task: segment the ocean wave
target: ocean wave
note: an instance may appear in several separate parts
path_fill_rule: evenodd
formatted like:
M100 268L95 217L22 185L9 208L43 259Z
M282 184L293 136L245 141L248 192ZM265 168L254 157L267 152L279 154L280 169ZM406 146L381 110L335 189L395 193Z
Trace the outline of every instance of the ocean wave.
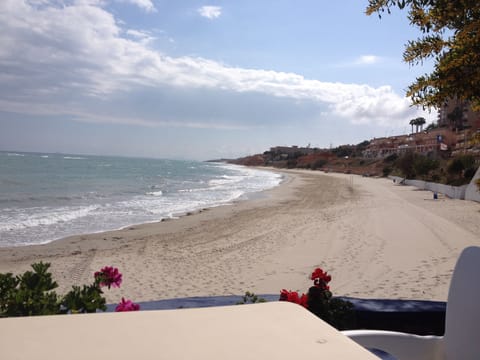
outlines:
M244 176L239 176L223 175L221 178L213 179L208 182L210 184L208 185L214 186L230 184L241 182L243 180Z
M65 223L85 216L99 208L95 205L91 205L89 206L74 208L70 208L66 207L53 209L51 208L38 208L24 209L23 211L17 210L10 212L10 214L3 215L0 221L0 231L9 231L22 229L33 228L40 226L48 226L60 223Z
M173 218L203 209L229 204L247 194L271 188L281 183L281 176L271 172L228 164L194 163L175 161L150 161L131 159L94 158L68 155L52 155L49 160L56 166L43 178L36 178L37 168L32 166L31 187L28 191L6 192L0 196L0 246L43 243L75 234L98 232L118 229L135 224L159 221L165 218ZM86 159L82 161L69 163L68 177L64 177L64 167L63 158ZM18 159L18 167L23 170L24 162ZM108 166L108 170L98 169L101 165ZM23 178L19 177L10 179L17 182ZM41 162L29 163L36 166Z

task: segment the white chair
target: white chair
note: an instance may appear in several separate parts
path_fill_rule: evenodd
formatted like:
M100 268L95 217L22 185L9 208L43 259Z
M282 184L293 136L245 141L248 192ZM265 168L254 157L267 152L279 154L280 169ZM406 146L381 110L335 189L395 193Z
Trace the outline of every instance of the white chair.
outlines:
M438 359L447 360L454 359L459 360L480 359L480 247L469 247L464 249L457 261L450 285L446 310L445 336L420 336L398 332L374 330L352 330L342 332L353 340L366 348L379 349L389 353L397 359L421 360Z

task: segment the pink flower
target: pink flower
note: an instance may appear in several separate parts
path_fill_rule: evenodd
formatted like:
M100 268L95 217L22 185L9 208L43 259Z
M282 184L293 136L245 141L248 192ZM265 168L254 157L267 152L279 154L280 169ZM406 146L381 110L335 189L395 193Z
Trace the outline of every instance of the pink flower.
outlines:
M95 272L94 275L95 279L101 287L106 286L110 289L111 285L113 287L120 287L120 285L122 281L122 275L123 274L119 273L118 268L114 268L110 266L106 266L103 268L98 272Z
M139 304L134 303L130 300L125 300L122 296L122 299L120 303L116 306L115 311L116 312L134 311L138 311L140 308Z

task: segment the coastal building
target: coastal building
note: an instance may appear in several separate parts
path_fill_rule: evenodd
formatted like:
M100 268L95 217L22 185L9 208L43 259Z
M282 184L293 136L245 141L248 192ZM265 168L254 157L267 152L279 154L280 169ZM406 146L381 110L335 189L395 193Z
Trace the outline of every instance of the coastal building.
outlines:
M435 153L437 154L443 151L451 150L457 144L457 138L454 132L446 128L437 128L432 130L415 133L408 135L404 135L382 138L374 138L369 144L362 154L365 158L384 158L393 154L400 155L410 151L423 154Z
M453 130L462 130L466 128L480 129L480 112L473 110L469 102L462 101L458 100L451 100L438 110L438 127L447 127Z
M438 125L441 127L445 127L451 129L454 133L454 139L452 149L452 155L456 155L462 153L476 155L480 155L480 111L474 111L469 102L455 100L451 100L444 105L438 112Z
M292 158L313 154L315 152L319 150L319 149L307 147L299 147L294 145L290 147L285 146L281 146L273 147L267 152L264 154L270 156L271 160L276 161L282 160L286 160Z

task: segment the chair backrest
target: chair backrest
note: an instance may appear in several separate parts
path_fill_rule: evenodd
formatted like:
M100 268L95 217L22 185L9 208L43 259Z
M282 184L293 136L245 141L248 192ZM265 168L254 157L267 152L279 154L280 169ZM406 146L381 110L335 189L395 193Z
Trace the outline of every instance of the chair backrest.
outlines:
M444 343L446 359L480 359L480 251L480 247L469 247L464 249L457 261L452 277L449 292L447 305Z

